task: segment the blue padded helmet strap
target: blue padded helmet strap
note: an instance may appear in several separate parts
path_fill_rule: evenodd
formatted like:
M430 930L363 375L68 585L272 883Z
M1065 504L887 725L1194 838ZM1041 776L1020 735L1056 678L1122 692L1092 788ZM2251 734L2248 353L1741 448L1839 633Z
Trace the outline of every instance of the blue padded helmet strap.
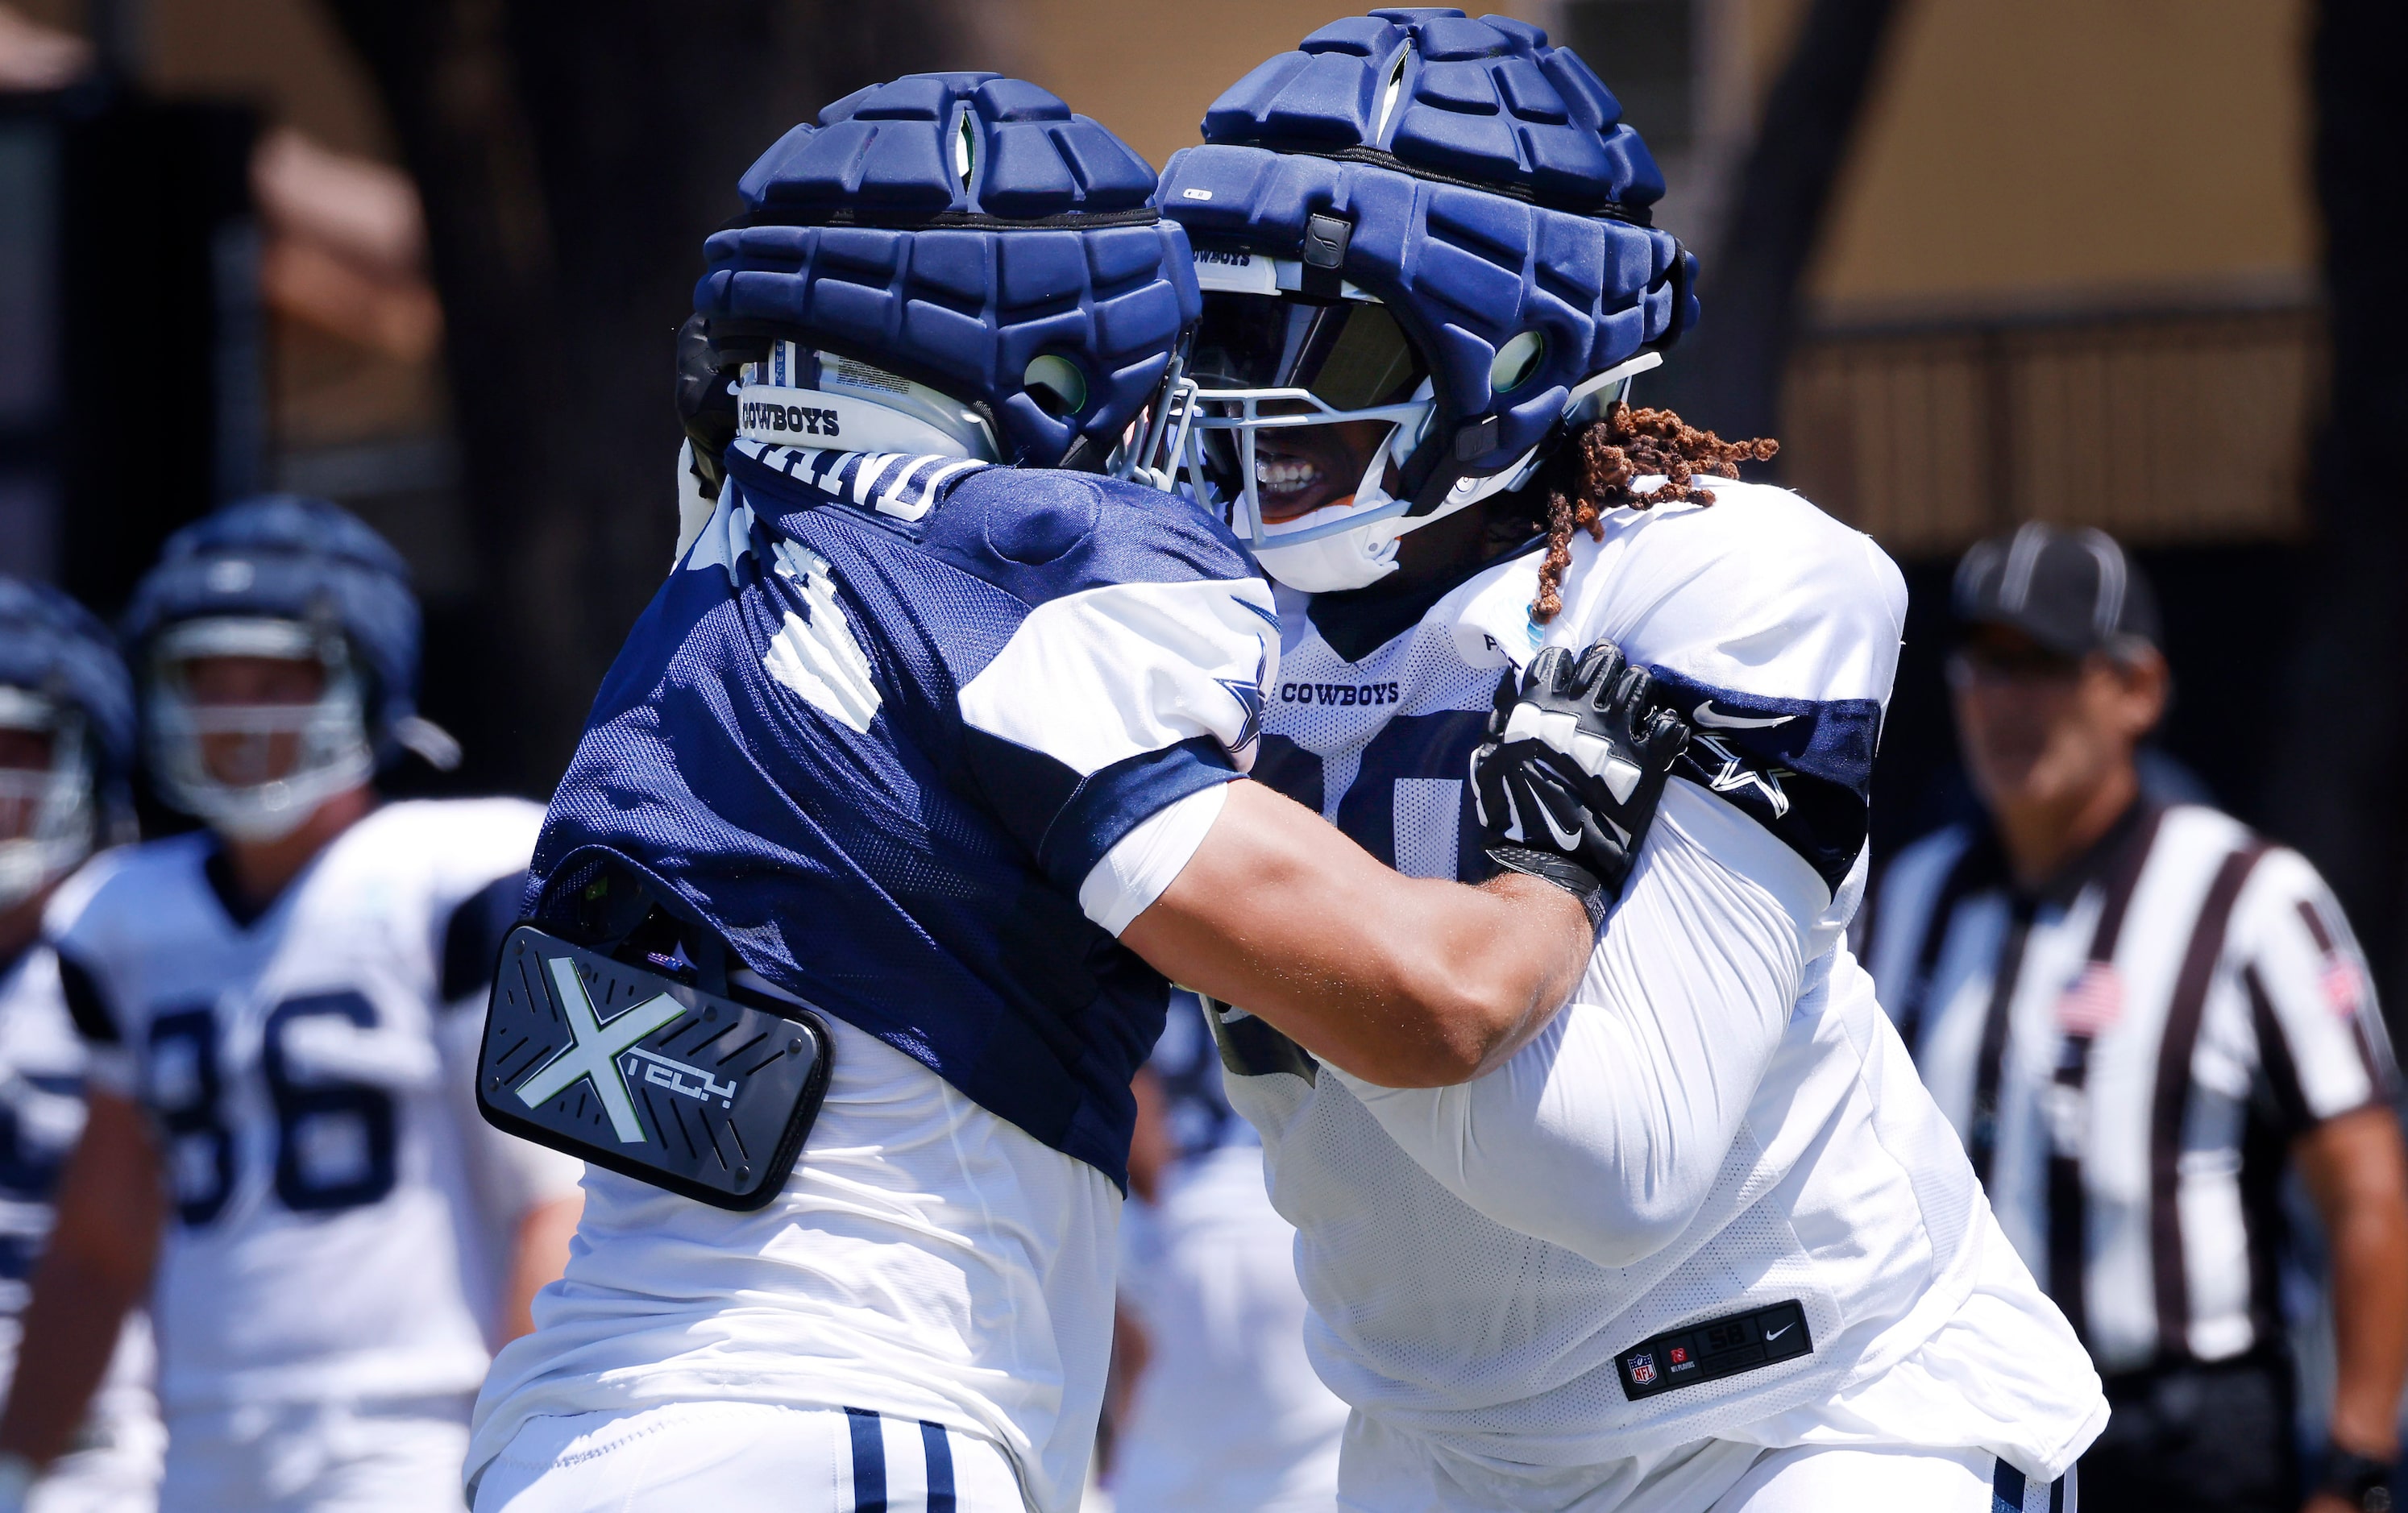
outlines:
M746 213L705 243L709 270L695 287L695 307L717 333L731 320L887 370L982 408L993 420L1008 461L1047 466L1108 450L1157 390L1181 336L1201 310L1184 234L1153 208L1154 170L1109 132L1037 86L986 73L915 75L850 95L782 136L741 179ZM1073 410L1025 379L1031 361L1059 356L1079 369L1085 397Z

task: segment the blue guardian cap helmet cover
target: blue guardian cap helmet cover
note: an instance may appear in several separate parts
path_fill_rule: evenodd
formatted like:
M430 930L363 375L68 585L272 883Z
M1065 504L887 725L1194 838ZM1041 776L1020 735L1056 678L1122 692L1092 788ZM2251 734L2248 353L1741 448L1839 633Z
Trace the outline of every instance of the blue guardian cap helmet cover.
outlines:
M125 618L123 639L143 680L143 715L153 782L166 800L235 839L265 840L291 833L329 797L363 782L408 748L441 768L457 764L457 743L415 712L422 619L404 559L370 527L329 501L270 494L229 505L170 536L158 564L141 580ZM222 656L314 663L322 674L317 698L307 704L202 704L194 699L187 674L195 661Z
M706 333L681 354L681 400L699 468L729 435L833 451L895 452L1100 470L1160 390L1179 341L1200 309L1185 234L1154 209L1154 170L1105 128L1036 85L987 73L919 74L856 92L788 132L742 176L743 215L709 239L694 307Z
M72 599L50 586L0 577L0 730L36 735L47 742L43 766L0 766L0 908L15 906L74 867L96 846L129 829L128 784L134 741L134 702L130 680L108 629Z
M1204 306L1152 465L1185 475L1224 508L1271 576L1312 592L1365 586L1393 570L1397 537L1487 497L1525 486L1574 426L1599 415L1695 321L1694 258L1649 219L1663 178L1612 93L1582 60L1527 22L1440 8L1394 8L1336 21L1254 69L1212 104L1203 121L1205 143L1172 157L1157 197L1193 240ZM1360 477L1325 478L1301 444L1306 428L1347 426L1370 458Z

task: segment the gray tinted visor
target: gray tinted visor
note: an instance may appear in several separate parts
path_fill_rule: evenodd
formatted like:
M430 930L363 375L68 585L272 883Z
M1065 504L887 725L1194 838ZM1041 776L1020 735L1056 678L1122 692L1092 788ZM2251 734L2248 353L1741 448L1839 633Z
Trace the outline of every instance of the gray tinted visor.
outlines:
M1429 365L1385 307L1355 299L1322 303L1289 295L1212 293L1204 295L1202 315L1186 372L1201 388L1303 389L1334 409L1351 411L1406 402L1429 374Z

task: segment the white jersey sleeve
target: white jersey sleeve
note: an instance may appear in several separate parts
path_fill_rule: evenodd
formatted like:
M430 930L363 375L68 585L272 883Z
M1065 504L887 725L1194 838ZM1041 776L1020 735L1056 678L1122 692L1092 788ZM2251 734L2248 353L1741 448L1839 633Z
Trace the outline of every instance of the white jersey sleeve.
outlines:
M1799 995L1811 924L1827 903L1819 878L1764 831L1693 786L1676 781L1571 1004L1528 1046L1490 1075L1456 1087L1403 1091L1376 1088L1330 1065L1398 1144L1456 1198L1501 1225L1566 1248L1604 1267L1631 1265L1684 1231L1722 1168Z
M1904 607L1903 580L1878 550L1787 492L1736 485L1717 506L1651 520L1646 511L1575 559L1564 613L1541 643L1579 647L1608 637L1665 681L1695 722L1707 757L1676 776L1573 1001L1540 1037L1491 1075L1455 1089L1385 1090L1338 1073L1396 1141L1453 1194L1495 1221L1616 1267L1648 1256L1685 1230L1721 1171L1814 963L1836 947L1861 892L1869 767L1893 672Z
M125 1026L116 1023L115 1013L93 983L90 973L73 957L61 953L54 967L73 1026L84 1048L83 1078L87 1086L127 1099L136 1096L138 1070ZM56 942L72 933L91 901L112 878L129 853L122 848L99 853L61 884L44 907L43 933L45 942Z
M1870 770L1895 672L1907 600L1902 576L1875 544L1786 490L1717 480L1714 505L1675 504L1610 515L1600 542L1575 535L1561 613L1545 628L1528 624L1526 610L1535 590L1535 560L1484 581L1458 622L1458 637L1484 638L1522 665L1544 645L1577 650L1607 638L1655 677L1660 692L1692 722L1695 737L1675 771L1740 810L1808 862L1832 896L1816 921L1810 960L1837 942L1861 894Z
M1115 935L1155 896L1193 852L1217 806L1189 805L1182 819L1140 832L1145 822L1251 768L1259 748L1265 692L1275 677L1278 646L1269 590L1258 578L1105 584L1044 601L1029 611L994 657L958 690L957 702L970 765L993 813L1097 924Z

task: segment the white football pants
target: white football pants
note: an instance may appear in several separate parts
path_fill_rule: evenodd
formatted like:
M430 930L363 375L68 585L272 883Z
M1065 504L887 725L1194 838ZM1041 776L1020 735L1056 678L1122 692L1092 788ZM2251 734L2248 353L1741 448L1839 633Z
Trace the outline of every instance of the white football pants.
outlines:
M1024 1513L1025 1505L1009 1456L992 1442L938 1425L855 1409L808 1409L737 1402L708 1402L529 1420L480 1475L474 1492L475 1513L621 1513L628 1509L679 1508L702 1513L742 1513L773 1508L782 1513Z
M455 1513L461 1506L459 1478L468 1442L467 1418L474 1399L465 1393L400 1400L250 1405L169 1417L167 1450L159 1498L160 1513Z
M1847 1446L1809 1446L1771 1449L1732 1441L1708 1440L1654 1455L1589 1467L1526 1468L1509 1476L1431 1449L1356 1417L1350 1421L1341 1463L1340 1506L1348 1513L2077 1513L2072 1472L2056 1483L2036 1483L1986 1451Z

